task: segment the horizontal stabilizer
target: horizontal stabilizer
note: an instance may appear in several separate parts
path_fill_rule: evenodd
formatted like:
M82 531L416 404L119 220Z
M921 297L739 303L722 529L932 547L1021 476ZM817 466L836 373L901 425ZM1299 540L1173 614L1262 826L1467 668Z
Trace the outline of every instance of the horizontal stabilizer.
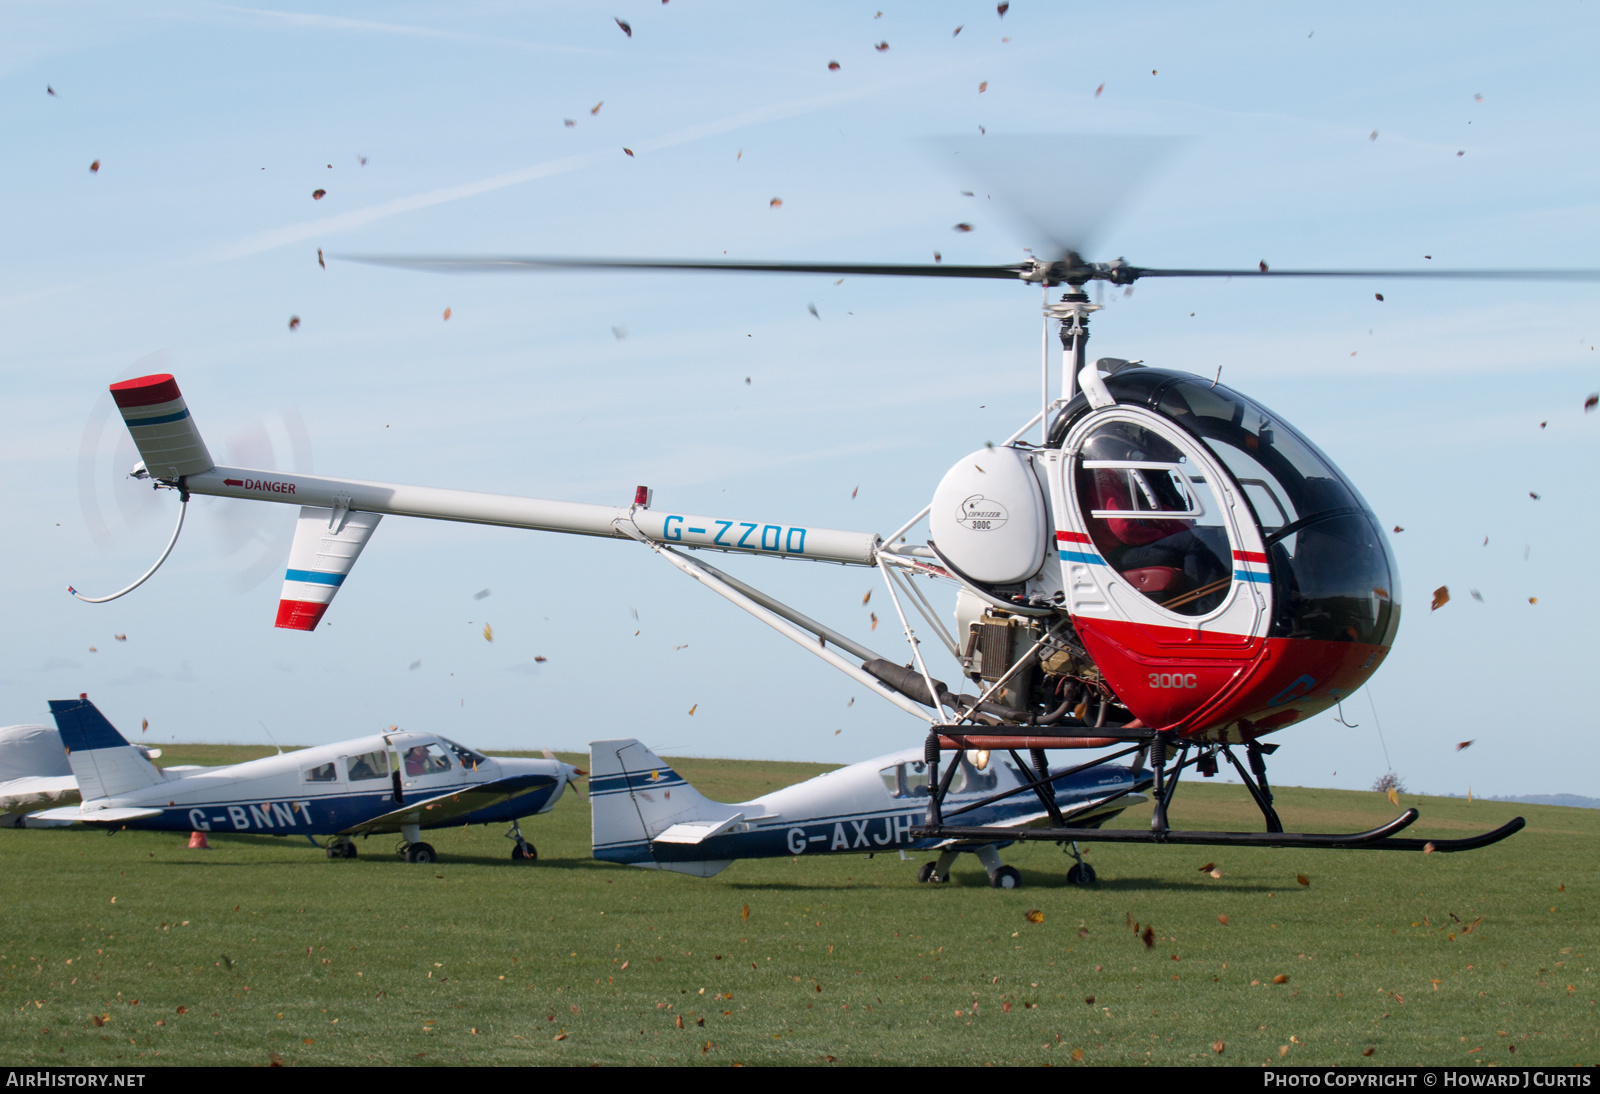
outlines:
M685 821L674 824L654 837L652 842L686 844L692 845L701 843L710 838L728 831L743 821L743 813L736 813L729 817L721 820L703 820Z
M128 821L161 815L163 810L156 808L118 807L95 810L82 810L74 805L42 811L30 815L29 820L54 821L80 821L90 823L124 823Z
M339 835L369 834L400 831L402 825L415 824L425 828L447 825L469 814L501 804L525 795L546 790L561 781L556 775L526 774L499 779L467 790L455 791L429 799L417 801L344 830Z
M381 514L303 506L297 523L275 625L282 629L314 630L381 519Z
M49 704L73 774L77 780L83 801L89 803L98 799L123 795L164 782L166 777L137 747L130 745L87 697L74 700L51 700Z
M112 384L110 391L147 470L154 478L168 480L211 470L215 464L197 430L174 378L169 374L155 374Z

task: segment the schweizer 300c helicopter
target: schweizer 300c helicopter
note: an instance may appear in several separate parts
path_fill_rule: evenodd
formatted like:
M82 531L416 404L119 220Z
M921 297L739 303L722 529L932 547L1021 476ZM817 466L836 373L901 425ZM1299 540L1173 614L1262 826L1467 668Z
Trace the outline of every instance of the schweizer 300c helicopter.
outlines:
M1318 448L1273 411L1213 380L1131 361L1087 358L1090 282L1127 286L1142 278L1394 278L1598 280L1600 271L1167 269L1084 261L1074 248L1060 258L990 266L559 258L366 257L357 261L443 272L570 270L693 270L1005 279L1041 286L1046 327L1039 411L1011 436L954 464L919 514L887 535L651 509L651 491L640 486L631 506L617 507L220 466L210 456L172 376L152 374L110 387L143 461L136 473L176 492L293 504L301 508L277 616L277 627L314 630L384 514L631 539L927 725L925 755L931 776L926 818L913 837L959 841L1097 841L1454 851L1485 847L1523 828L1522 818L1472 838L1428 841L1396 836L1419 817L1413 808L1378 828L1354 834L1286 833L1274 809L1264 759L1278 746L1265 738L1335 705L1375 673L1395 639L1401 613L1398 573L1380 524L1357 490ZM911 651L903 665L705 562L706 550L877 568ZM1149 831L1078 826L1048 792L1052 749L1098 750L1069 774L1134 756L1153 776L1154 811ZM960 824L959 814L992 804L990 799L944 809L955 765L940 757L962 751L981 768L990 750L1003 750L1037 778L996 796L1035 793L1048 817L1042 828L996 830ZM1233 765L1264 816L1263 833L1174 830L1167 813L1183 771L1214 775L1221 761ZM928 669L912 614L957 662L977 693L953 692ZM956 585L955 628L948 628L912 577L941 578ZM1058 324L1062 358L1059 393L1050 394L1050 323ZM926 517L928 534L919 544L910 534Z

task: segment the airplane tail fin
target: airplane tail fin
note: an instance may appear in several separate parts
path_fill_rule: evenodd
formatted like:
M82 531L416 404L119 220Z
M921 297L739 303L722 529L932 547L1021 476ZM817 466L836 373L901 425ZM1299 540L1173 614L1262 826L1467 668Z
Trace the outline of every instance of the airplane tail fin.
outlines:
M732 859L693 859L695 845L737 823L743 817L734 807L705 798L664 762L636 739L591 741L589 789L591 802L593 855L596 859L710 877L726 867Z
M49 704L73 774L78 783L82 801L87 803L98 799L123 795L164 782L167 777L123 737L85 696L75 700L52 700Z

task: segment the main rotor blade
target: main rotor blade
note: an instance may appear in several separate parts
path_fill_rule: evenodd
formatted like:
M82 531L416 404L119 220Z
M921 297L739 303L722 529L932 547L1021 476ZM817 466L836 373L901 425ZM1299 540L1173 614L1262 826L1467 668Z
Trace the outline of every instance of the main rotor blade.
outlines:
M532 256L399 256L343 255L334 258L361 263L443 273L513 273L555 269L632 270L666 270L795 273L1001 279L1008 280L1026 279L1034 267L1032 263L994 266L923 264L763 262L759 261L671 259L585 258Z
M1475 269L1388 269L1306 270L1246 269L1236 270L1147 268L1124 266L1108 279L1120 281L1129 281L1147 277L1164 278L1212 278L1251 277L1407 279L1482 280L1511 280L1581 282L1600 280L1600 269L1521 269L1499 268Z

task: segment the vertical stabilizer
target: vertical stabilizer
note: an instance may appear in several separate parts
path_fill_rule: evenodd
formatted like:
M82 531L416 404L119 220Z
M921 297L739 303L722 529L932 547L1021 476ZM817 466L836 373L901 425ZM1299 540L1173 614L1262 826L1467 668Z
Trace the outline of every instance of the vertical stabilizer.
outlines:
M86 697L75 700L52 700L49 704L84 804L99 799L123 796L165 781L165 775L119 733Z
M381 519L381 514L304 506L301 510L292 545L275 625L279 628L309 631L315 629Z
M728 866L729 860L701 861L658 861L650 842L675 825L698 821L720 821L739 816L736 808L705 798L661 759L635 739L590 742L590 789L593 852L596 859L659 869L667 869L708 877Z
M112 384L110 391L149 474L157 479L170 480L211 470L215 465L190 415L177 384L171 374L156 374Z

